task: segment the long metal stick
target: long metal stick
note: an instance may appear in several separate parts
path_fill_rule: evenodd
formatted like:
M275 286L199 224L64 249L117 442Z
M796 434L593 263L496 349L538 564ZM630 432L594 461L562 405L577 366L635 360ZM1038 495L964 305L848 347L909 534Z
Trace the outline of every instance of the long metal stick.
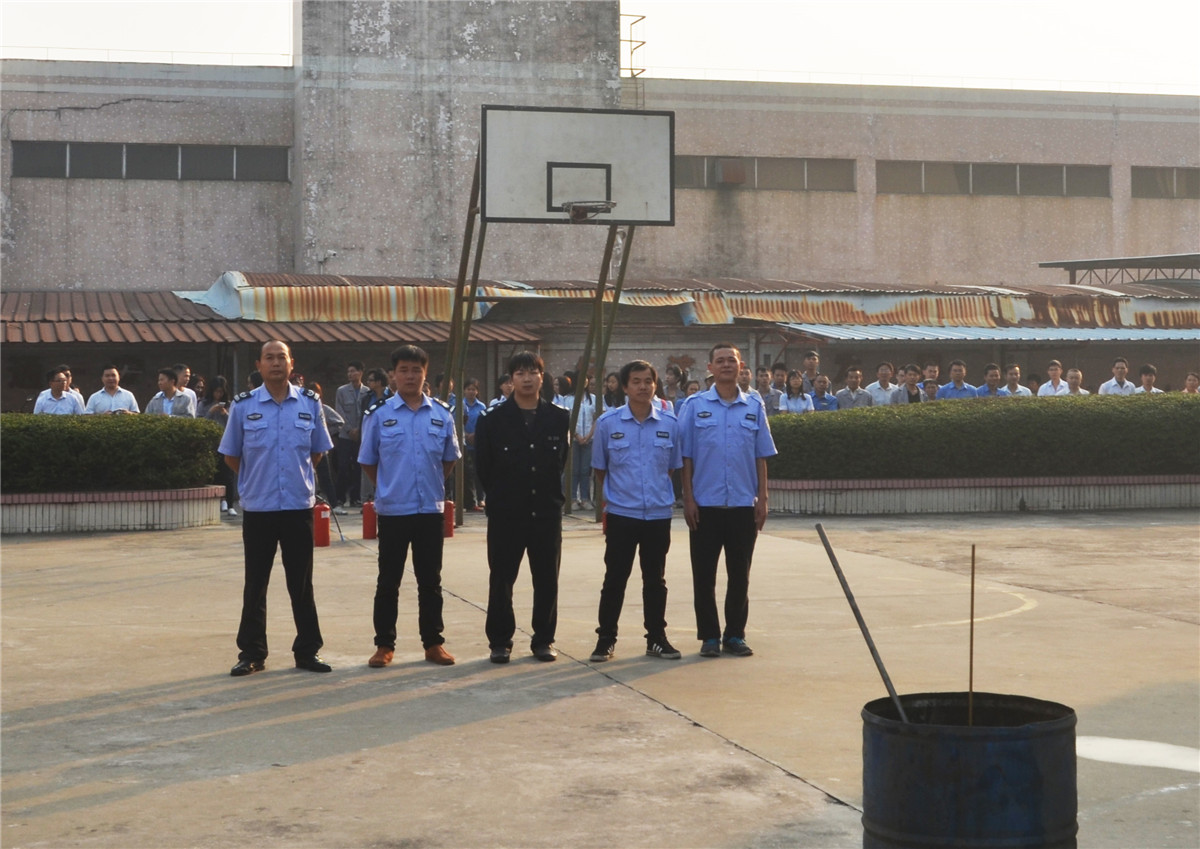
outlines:
M825 548L835 572L850 606L893 703L902 721L908 723L909 721L867 627L823 528L819 522L815 527Z
M970 590L971 594L970 605L969 672L968 708L968 726L973 726L973 674L974 652L975 606L976 549L974 543L971 547L971 573Z

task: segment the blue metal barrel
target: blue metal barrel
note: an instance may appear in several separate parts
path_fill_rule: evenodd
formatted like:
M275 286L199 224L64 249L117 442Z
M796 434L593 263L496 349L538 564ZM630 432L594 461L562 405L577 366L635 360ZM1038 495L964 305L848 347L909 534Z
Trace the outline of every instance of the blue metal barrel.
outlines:
M1075 733L1077 718L1071 707L1021 696L975 692L973 703L973 725L968 726L968 693L909 694L898 697L910 722L902 722L890 697L868 702L863 709L864 847L1074 847L1077 824Z

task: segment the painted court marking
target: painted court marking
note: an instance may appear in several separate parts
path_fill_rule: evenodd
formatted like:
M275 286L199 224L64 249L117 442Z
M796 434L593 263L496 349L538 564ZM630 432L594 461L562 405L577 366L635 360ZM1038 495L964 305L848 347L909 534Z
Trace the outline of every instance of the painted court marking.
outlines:
M998 591L1022 601L1021 605L1012 609L984 617L975 617L975 623L992 621L1020 614L1031 610L1039 606L1037 601L1018 592L993 587L989 587L986 591ZM923 628L968 625L972 621L968 618L959 620L942 622L917 624L912 627L916 628Z
M1091 760L1135 766L1158 767L1200 773L1200 749L1151 741L1102 737L1082 736L1076 739L1076 755Z

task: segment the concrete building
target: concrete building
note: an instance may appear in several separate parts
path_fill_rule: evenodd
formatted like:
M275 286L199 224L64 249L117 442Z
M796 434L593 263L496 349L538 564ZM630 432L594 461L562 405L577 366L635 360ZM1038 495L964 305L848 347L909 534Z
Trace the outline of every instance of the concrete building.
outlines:
M18 408L51 362L96 363L136 352L134 371L184 359L205 373L245 373L263 327L178 300L171 292L206 290L228 270L281 276L282 285L383 285L442 286L457 274L483 104L674 110L676 226L638 228L611 363L631 356L700 358L716 338L734 337L758 363L815 343L842 360L970 356L982 362L1011 355L1041 361L1064 351L1062 338L967 340L821 334L799 301L853 301L858 309L881 293L924 305L915 322L952 327L949 306L969 297L1068 297L1062 270L1038 268L1046 260L1195 253L1200 229L1200 97L626 79L619 70L619 5L616 0L374 3L301 2L292 69L5 60L0 180L5 339L3 409ZM493 224L489 229L481 274L494 283L544 296L499 304L476 328L492 330L472 353L471 367L490 379L511 347L539 343L555 372L574 364L586 332L587 308L575 294L597 278L604 228ZM1116 352L1195 370L1200 320L1193 269L1084 296L1165 299L1148 327L1174 334L1115 337L1104 321L1080 324L1097 332L1068 344L1093 373ZM300 334L327 385L347 358L381 357L391 345L365 317L306 318L274 332ZM389 318L394 339L421 338L440 362L438 331L397 313ZM794 305L725 309L749 293ZM168 328L171 314L197 326L186 334Z

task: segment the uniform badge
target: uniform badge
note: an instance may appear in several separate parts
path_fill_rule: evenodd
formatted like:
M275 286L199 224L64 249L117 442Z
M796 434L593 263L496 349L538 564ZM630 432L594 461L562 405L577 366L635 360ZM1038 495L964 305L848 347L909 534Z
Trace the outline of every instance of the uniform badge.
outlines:
M708 418L712 416L712 411L701 411L697 413L697 418Z
M656 432L656 437L664 439L670 438L669 432L663 431Z
M255 421L259 420L263 418L263 414L255 412L246 416L247 420L251 421Z
M748 413L744 416L746 420L755 421L757 420L757 414L753 413Z
M624 438L625 434L622 432L615 432L611 434L611 438L615 440L619 440Z
M399 421L395 419L390 419L383 422L381 426L387 427L391 427L395 426Z
M312 414L304 412L299 412L297 417L303 420L312 420Z
M440 419L431 419L431 422L434 426L441 427L444 425L444 420Z

